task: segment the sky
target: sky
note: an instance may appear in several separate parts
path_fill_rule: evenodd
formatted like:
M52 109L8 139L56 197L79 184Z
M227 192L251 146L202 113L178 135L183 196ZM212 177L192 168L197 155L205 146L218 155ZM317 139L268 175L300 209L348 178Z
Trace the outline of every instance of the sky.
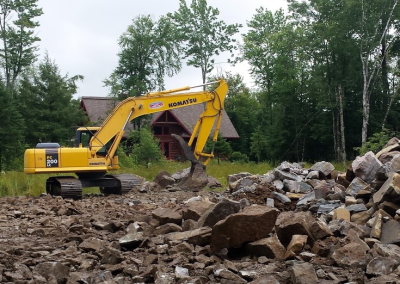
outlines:
M109 88L104 86L103 80L108 78L118 64L118 55L119 49L118 40L132 22L133 19L139 15L151 15L155 19L170 12L176 11L179 6L179 0L148 0L144 1L132 0L70 0L66 1L44 0L39 0L37 5L43 9L43 15L37 18L40 24L36 31L41 40L39 44L40 60L47 53L60 69L61 75L67 75L71 77L75 75L83 75L85 79L77 84L79 88L75 98L86 96L108 96ZM246 32L246 24L261 6L272 11L287 7L286 0L249 0L245 1L231 0L208 0L208 5L218 8L220 13L219 18L227 24L239 23L243 25L240 33ZM188 67L184 62L181 72L173 76L165 78L165 88L169 89L187 86L195 86L202 83L201 70L193 67ZM248 65L244 63L232 66L226 62L227 54L215 58L216 63L213 73L229 71L242 75L246 84L252 88L253 82L248 71Z

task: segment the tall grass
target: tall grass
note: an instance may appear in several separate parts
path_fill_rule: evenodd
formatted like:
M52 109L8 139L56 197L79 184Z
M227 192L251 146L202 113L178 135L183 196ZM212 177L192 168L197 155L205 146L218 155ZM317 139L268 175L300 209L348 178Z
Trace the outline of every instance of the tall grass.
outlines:
M50 175L43 174L33 175L28 175L21 172L8 172L0 175L0 196L18 196L22 195L37 196L45 192L45 184L46 180ZM207 165L207 174L215 178L226 188L227 184L227 175L236 174L242 172L248 172L252 174L263 174L274 168L267 163L249 163L229 162L213 160ZM181 162L163 161L165 162L143 166L135 166L127 167L115 173L132 173L140 176L151 182L160 171L164 170L172 174L180 170L190 167L190 162ZM97 188L85 188L82 193L94 193L99 192ZM343 171L343 166L340 164L334 164L335 168L340 171ZM305 165L306 168L312 165Z
M45 187L46 179L51 176L46 174L30 175L25 174L22 172L8 172L0 175L0 196L18 196L22 195L37 196L45 192ZM266 163L254 164L256 163L238 163L222 162L218 163L215 159L207 167L207 173L220 181L223 186L227 186L227 176L233 174L246 171L252 174L262 174L267 172L271 167ZM190 162L178 162L166 161L161 163L153 164L146 166L135 166L122 169L115 173L133 173L142 177L149 181L153 180L160 171L164 170L170 173L174 173L180 170L190 167ZM94 193L98 192L98 188L85 188L82 193Z

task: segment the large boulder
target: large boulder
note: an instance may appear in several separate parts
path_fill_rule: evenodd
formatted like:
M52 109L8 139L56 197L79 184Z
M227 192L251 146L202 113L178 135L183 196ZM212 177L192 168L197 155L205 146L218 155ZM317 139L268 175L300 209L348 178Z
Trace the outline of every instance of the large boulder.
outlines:
M276 208L274 208L258 205L245 207L242 212L230 215L230 216L214 225L211 236L211 248L212 252L218 252L225 248L239 248L242 244L266 238L273 229L279 212Z

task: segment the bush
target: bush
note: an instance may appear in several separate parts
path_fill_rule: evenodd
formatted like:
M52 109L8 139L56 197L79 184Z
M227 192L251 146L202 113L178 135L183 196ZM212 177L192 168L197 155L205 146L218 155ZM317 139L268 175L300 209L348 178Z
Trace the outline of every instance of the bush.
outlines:
M396 137L396 133L387 129L385 129L378 133L375 133L372 137L368 138L368 141L361 147L359 147L353 148L357 151L358 155L362 156L366 154L367 152L371 151L375 153L379 152L387 143L392 137Z
M238 161L236 162L247 163L249 162L249 157L245 154L243 152L243 154L239 152L232 152L229 158L230 161L233 162Z

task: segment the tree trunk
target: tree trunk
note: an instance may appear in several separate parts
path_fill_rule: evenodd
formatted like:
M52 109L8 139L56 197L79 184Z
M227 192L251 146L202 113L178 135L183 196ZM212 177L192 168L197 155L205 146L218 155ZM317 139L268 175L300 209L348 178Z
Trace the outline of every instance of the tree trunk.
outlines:
M367 142L368 126L369 121L370 105L370 98L368 90L370 81L368 79L372 79L373 75L373 74L368 78L368 62L364 61L364 59L361 54L361 58L363 66L362 65L363 71L363 100L362 98L363 112L362 133L362 145L363 145Z
M335 109L333 109L332 112L332 118L333 128L332 126L333 133L334 151L335 157L335 161L337 162L339 161L338 150L338 140L337 121L335 113Z
M392 89L392 93L386 110L384 118L382 124L382 131L385 127L385 126L387 119L388 116L392 105L397 96L398 90L399 89L398 84L396 87L393 79Z
M339 156L344 168L346 167L346 157L345 138L345 130L344 121L343 102L343 89L341 85L340 85L338 89L338 93L337 95L339 112L340 130L340 154Z

